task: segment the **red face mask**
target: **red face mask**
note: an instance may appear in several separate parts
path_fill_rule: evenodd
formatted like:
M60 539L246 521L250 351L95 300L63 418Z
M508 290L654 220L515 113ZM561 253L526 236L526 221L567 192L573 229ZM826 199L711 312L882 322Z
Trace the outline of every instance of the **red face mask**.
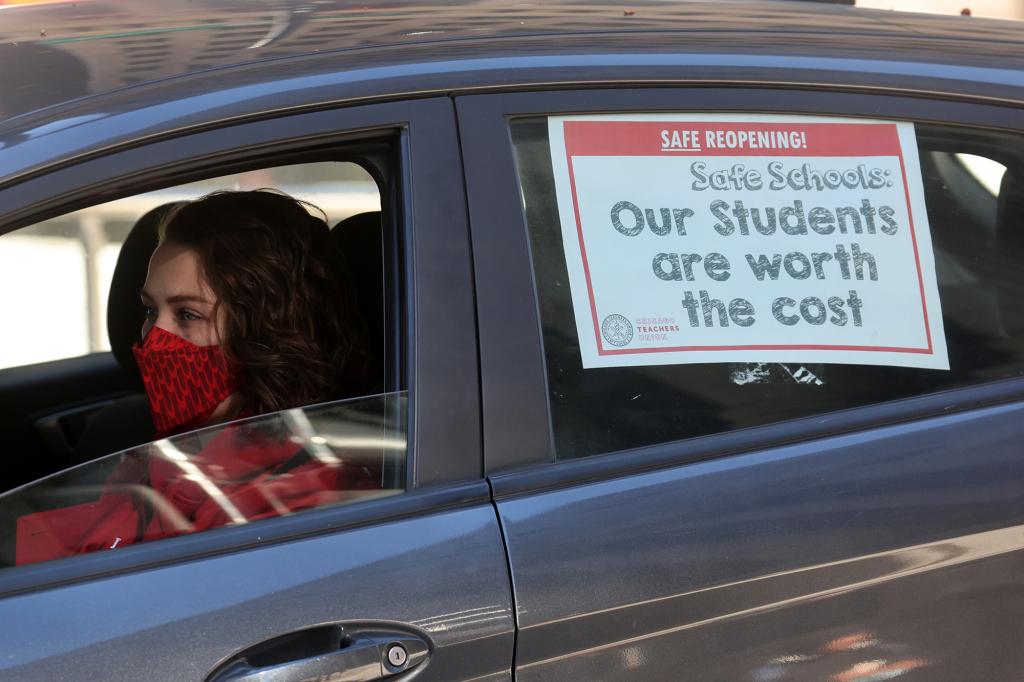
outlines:
M218 405L231 395L237 388L236 376L230 371L220 345L200 346L155 326L147 335L142 344L135 344L132 349L145 387L157 431L156 437L161 438L199 427L208 420Z

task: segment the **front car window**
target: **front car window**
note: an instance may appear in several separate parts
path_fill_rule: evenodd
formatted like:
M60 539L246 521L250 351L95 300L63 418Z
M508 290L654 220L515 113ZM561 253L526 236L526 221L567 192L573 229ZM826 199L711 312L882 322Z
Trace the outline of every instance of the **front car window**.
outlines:
M531 246L543 335L551 418L557 457L576 457L672 441L1024 375L1024 328L1022 324L1021 177L1024 155L1019 139L1007 134L921 124L864 121L889 127L903 142L873 150L873 138L833 136L834 149L800 148L815 125L848 124L857 135L857 119L744 116L642 115L514 118L511 129ZM552 138L553 127L587 119L604 124L623 123L623 135L595 134L589 151ZM763 124L762 130L788 133L740 138L737 132ZM675 349L659 357L645 350L664 342ZM699 360L682 359L679 347L700 352ZM859 350L842 356L834 349L848 346ZM747 300L730 285L746 286ZM907 183L895 150L901 150ZM908 218L916 220L910 240Z
M0 495L0 527L7 529L0 547L0 566L21 565L109 549L292 514L302 510L347 503L395 494L403 490L405 481L407 399L403 392L293 409L174 436L93 461Z
M196 198L217 190L239 190L272 187L313 204L324 211L331 226L351 216L380 209L380 195L372 177L357 164L344 162L319 162L260 169L198 181L99 204L18 230L0 238L0 305L13 320L32 320L31 328L23 326L20 334L7 334L0 344L0 369L61 359L111 350L111 343L107 333L108 298L121 247L141 216L158 207Z
M316 162L261 168L133 196L99 205L0 236L0 263L17 263L20 269L0 272L1 298L47 314L25 315L0 346L0 396L17 407L0 418L10 459L0 478L0 567L22 565L142 543L393 494L406 488L407 401L401 358L403 330L395 304L402 287L393 207L382 205L378 181L365 168L379 168L386 153L376 150L374 160ZM246 203L252 224L206 217L191 221L198 233L236 234L235 262L220 267L235 279L222 280L222 299L257 301L261 315L236 307L206 321L201 303L178 294L200 281L208 298L214 275L198 264L199 252L177 243L158 247L157 229L164 216L176 216L207 201L187 203L217 190L259 190L216 196ZM166 260L189 263L190 280L179 266L153 265L153 253L169 254ZM214 343L189 334L203 322L218 332ZM240 395L261 399L217 416ZM226 355L229 340L248 354ZM272 390L313 384L305 393ZM289 317L274 315L292 305Z

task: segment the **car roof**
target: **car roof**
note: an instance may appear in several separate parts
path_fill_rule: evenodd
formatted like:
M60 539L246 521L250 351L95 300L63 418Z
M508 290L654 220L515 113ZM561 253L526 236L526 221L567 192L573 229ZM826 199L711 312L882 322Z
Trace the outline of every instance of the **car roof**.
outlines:
M0 149L20 148L17 158L0 154L0 184L54 160L54 154L75 155L126 140L241 116L245 106L279 109L336 102L566 84L733 82L822 83L937 91L1015 102L1024 100L1021 33L1019 22L892 12L810 2L627 2L560 0L529 3L495 0L459 3L397 1L374 5L328 0L82 0L43 3L0 7Z

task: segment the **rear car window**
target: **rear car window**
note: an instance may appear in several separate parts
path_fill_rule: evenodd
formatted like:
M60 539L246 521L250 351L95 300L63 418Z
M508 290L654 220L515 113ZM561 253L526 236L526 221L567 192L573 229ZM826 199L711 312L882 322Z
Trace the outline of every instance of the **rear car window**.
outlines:
M531 247L542 326L551 418L557 457L568 458L632 448L861 406L1016 376L1024 372L1024 291L1022 219L1024 215L1024 155L1018 138L1004 133L921 124L798 117L637 114L599 117L534 117L513 119L511 130Z

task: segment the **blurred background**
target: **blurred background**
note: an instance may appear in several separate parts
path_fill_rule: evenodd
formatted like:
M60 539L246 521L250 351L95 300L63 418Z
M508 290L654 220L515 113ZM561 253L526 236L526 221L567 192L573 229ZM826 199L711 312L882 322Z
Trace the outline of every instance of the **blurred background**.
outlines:
M941 14L962 14L966 8L971 16L1010 19L1024 19L1024 0L981 0L977 1L967 0L855 0L854 4L859 7L873 8L913 12Z
M24 365L109 350L106 323L107 297L120 246L137 219L151 209L169 202L194 199L218 189L253 189L272 187L309 202L325 211L330 226L356 213L381 210L378 190L371 176L357 164L337 162L287 166L216 178L92 206L0 237L0 307L4 320L0 337L0 368Z

